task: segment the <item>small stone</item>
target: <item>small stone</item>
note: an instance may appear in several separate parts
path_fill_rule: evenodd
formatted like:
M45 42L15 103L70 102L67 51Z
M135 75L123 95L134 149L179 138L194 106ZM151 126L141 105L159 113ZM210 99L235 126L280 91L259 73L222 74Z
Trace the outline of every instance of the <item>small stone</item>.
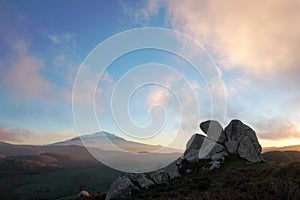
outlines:
M79 197L88 197L91 195L86 191L80 191L80 193L76 196Z

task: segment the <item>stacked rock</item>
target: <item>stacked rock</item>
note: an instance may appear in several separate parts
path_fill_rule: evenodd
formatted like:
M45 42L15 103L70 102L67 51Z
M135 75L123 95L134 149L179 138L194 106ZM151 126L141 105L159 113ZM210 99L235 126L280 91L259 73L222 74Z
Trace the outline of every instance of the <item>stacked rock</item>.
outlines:
M138 174L127 173L116 179L111 186L106 196L106 200L130 198L133 192L143 188L147 188L153 185L160 184L168 184L170 180L183 175L192 171L196 164L200 162L205 161L209 163L207 168L210 170L214 170L220 168L225 161L227 156L232 155L236 155L245 160L251 162L262 162L263 160L261 156L262 148L258 140L255 132L248 126L239 120L232 120L224 130L219 121L211 120L200 123L200 128L204 133L206 135L198 134L194 134L190 139L186 145L186 149L182 157L163 169L148 173Z

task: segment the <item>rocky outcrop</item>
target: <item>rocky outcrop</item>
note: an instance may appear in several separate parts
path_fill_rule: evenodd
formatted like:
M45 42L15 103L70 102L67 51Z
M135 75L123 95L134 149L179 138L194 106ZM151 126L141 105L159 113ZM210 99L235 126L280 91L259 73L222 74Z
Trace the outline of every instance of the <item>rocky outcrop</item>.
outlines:
M157 184L168 184L170 180L169 179L169 175L166 171L162 170L160 170L150 173L150 178Z
M224 154L225 156L226 151L224 146L218 143L212 139L204 136L200 134L194 134L190 140L188 141L184 155L184 159L192 163L198 162L200 160L207 160L209 159L216 154Z
M251 162L259 162L263 160L260 156L262 149L261 145L260 145L255 132L248 126L244 124L239 120L232 120L229 124L225 129L225 133L227 138L225 145L229 153L238 155L242 158L243 158Z
M169 184L170 180L192 172L196 167L207 170L215 170L221 167L222 163L226 162L226 157L231 154L236 155L250 162L260 162L264 160L260 156L262 149L255 132L248 126L244 124L239 120L232 120L224 130L220 123L214 120L208 120L200 124L200 128L206 135L198 134L194 134L186 145L186 149L182 157L163 169L154 172L141 174L126 174L115 180L106 196L106 200L129 198L133 192L142 188L147 188L157 184Z
M221 144L224 144L226 140L226 136L224 132L223 128L219 122L214 120L207 120L209 121L205 121L200 124L200 128L207 136L207 137L211 138Z
M138 187L133 184L129 178L130 177L124 176L120 176L122 177L118 177L112 184L109 191L108 191L106 196L106 200L113 200L124 199L129 198L134 190L138 190Z
M126 173L116 179L112 184L106 196L106 200L110 200L125 199L130 198L133 192L140 190L142 188L148 188L154 185L169 184L170 178L171 177L173 178L181 176L179 173L177 166L175 171L174 164L175 164L176 167L176 163L172 163L172 164L165 168L168 170L160 170L148 173Z
M256 147L254 145L249 136L246 136L240 143L238 149L238 154L240 157L245 159L251 162L258 162L262 161L262 160L261 156L256 152L258 151Z
M139 188L149 188L151 186L155 184L152 180L148 179L145 174L139 173L127 173L126 175L130 180L133 184L134 184Z
M166 171L168 173L169 177L170 181L171 180L175 178L181 177L181 175L179 171L179 170L182 160L180 157L178 160L177 158L177 160L166 167L165 166L164 171Z
M200 126L201 130L207 135L207 137L203 135L199 134L194 134L188 142L186 146L186 150L184 154L184 158L189 162L193 163L198 162L201 160L207 160L224 162L226 156L230 154L237 155L246 160L250 162L258 162L263 161L260 155L262 150L261 146L258 141L256 134L253 129L243 123L239 120L232 120L224 131L219 122L213 120L209 120L201 123ZM211 168L215 168L216 166Z

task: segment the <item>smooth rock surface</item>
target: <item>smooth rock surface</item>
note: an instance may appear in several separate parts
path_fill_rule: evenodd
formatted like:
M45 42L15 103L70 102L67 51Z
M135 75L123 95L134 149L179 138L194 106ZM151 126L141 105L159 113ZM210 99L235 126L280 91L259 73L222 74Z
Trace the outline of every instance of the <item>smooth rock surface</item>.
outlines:
M187 143L186 145L186 149L185 152L187 152L191 149L200 149L203 142L205 138L206 137L200 134L194 134Z
M261 162L262 160L260 156L257 152L257 151L252 142L250 138L251 137L246 136L240 143L238 150L238 155L242 158L243 158L251 162Z
M260 154L262 150L262 148L258 141L256 134L253 129L252 129L248 126L244 124L239 120L232 120L229 125L225 128L225 133L228 141L234 141L238 142L238 144L247 136L249 137L257 153ZM233 145L234 143L231 144L233 150L237 150L238 146L237 144Z
M214 140L212 139L199 134L196 134L192 136L192 137L189 141L183 158L192 163L198 162L200 160L206 160L211 158L211 156L217 153L225 151L225 147Z
M210 159L212 155L216 154L217 153L222 152L226 150L224 146L220 144L215 142L214 140L209 138L205 138L205 139L199 152L199 159Z
M200 124L200 128L209 138L213 139L219 143L222 144L224 144L226 140L226 136L222 126L221 125L218 121L214 120L207 120L209 121L205 121Z

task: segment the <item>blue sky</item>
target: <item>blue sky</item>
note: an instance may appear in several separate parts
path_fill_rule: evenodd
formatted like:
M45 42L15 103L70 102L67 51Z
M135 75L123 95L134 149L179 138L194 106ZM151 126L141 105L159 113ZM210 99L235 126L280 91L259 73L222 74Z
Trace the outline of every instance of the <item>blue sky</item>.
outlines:
M299 85L300 61L298 57L300 42L299 14L298 9L300 4L296 1L283 2L263 1L257 11L255 3L248 2L244 5L238 1L230 0L225 4L221 1L166 1L160 0L128 1L34 1L1 1L0 6L0 89L0 139L6 142L36 144L45 144L77 136L72 114L72 91L77 71L84 60L97 45L113 35L133 28L152 27L168 28L185 33L202 44L217 65L224 84L226 96L226 115L218 118L224 126L233 118L238 118L253 127L259 135L261 143L265 146L280 146L300 143L300 101ZM175 142L172 147L183 148L186 141L195 131L199 132L198 123L209 118L210 97L204 79L197 75L187 62L169 53L157 50L145 49L124 55L118 59L109 67L99 85L99 91L96 95L98 104L97 112L104 124L103 129L129 139L149 143L169 145L177 135L181 143ZM200 109L200 114L191 113L189 123L184 122L182 126L189 127L181 133L176 133L180 123L176 101L169 91L156 85L142 88L134 93L128 105L132 119L137 125L142 127L152 123L148 112L150 107L159 104L165 108L167 124L161 136L143 140L125 134L115 126L108 109L111 102L110 97L112 91L122 76L135 67L146 63L158 63L166 65L180 72L189 82L197 96L197 103ZM185 86L179 84L183 80L174 78L170 75L163 83L182 88L182 94L187 96ZM99 131L97 128L92 128L85 133ZM153 114L162 112L157 106ZM192 54L193 48L185 51ZM185 102L181 105L189 104Z

